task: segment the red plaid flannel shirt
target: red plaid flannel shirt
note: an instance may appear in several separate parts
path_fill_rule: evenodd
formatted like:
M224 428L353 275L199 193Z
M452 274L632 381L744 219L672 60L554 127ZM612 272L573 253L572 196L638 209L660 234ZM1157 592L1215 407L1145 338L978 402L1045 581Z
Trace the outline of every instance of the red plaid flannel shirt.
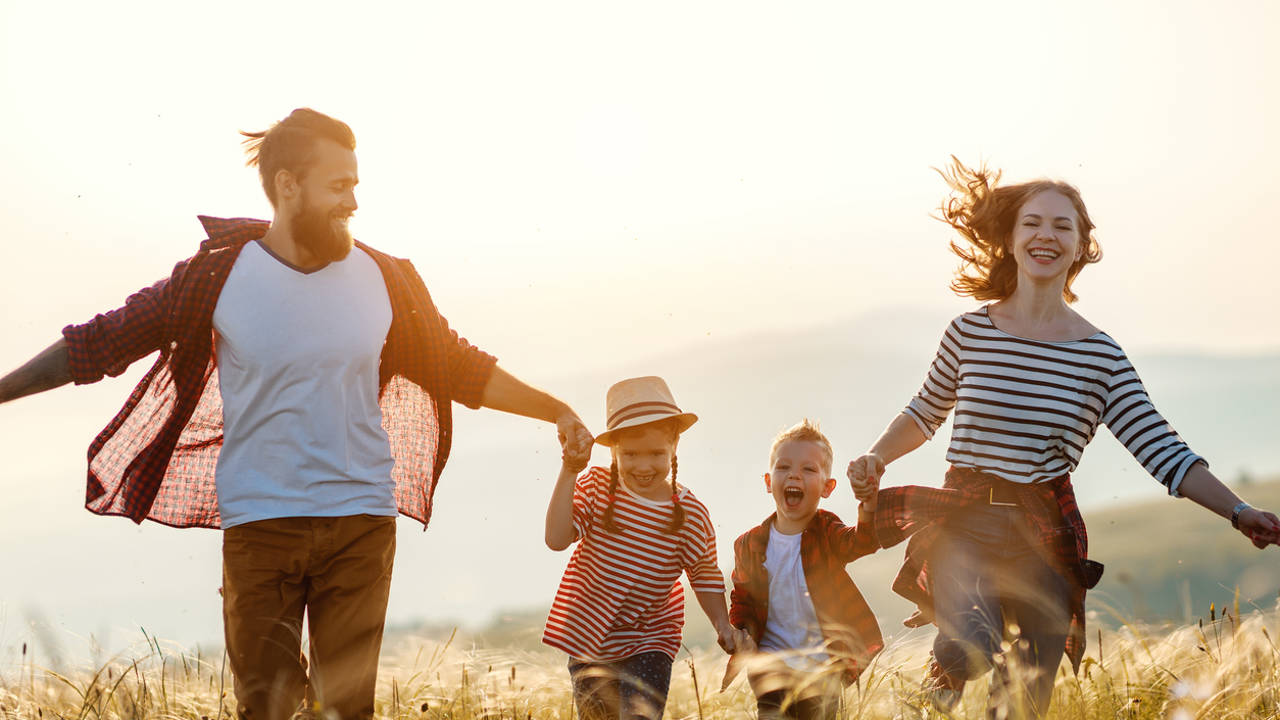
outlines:
M829 652L841 663L846 684L854 681L883 646L879 625L865 600L845 570L847 563L878 550L873 523L860 523L853 527L846 526L836 514L819 509L803 533L801 541L801 561L810 594ZM771 527L776 518L775 512L760 525L746 532L735 541L735 565L732 575L730 622L736 627L746 629L758 645L767 623L769 603L769 577L764 565Z
M115 417L90 445L86 507L97 514L126 516L137 522L148 519L176 527L220 527L214 473L223 438L223 421L211 319L222 288L243 245L264 235L270 223L249 219L199 218L208 236L194 256L178 263L169 277L130 296L123 307L63 329L74 383L83 384L122 373L133 361L158 350L160 356ZM436 309L419 275L408 260L394 258L357 242L376 261L385 281L394 317L381 356L379 401L395 464L395 495L400 512L427 524L431 514L433 493L451 446L451 401L478 408L496 359L471 346L450 329Z
M886 549L910 537L903 566L893 582L894 591L915 603L919 611L903 623L912 628L933 622L933 606L927 559L943 522L950 516L975 504L989 502L991 485L996 484L1013 492L1047 554L1072 586L1070 602L1071 622L1066 645L1066 653L1077 673L1085 648L1084 598L1086 590L1096 585L1102 574L1102 564L1087 559L1087 535L1085 525L1076 503L1073 489L1068 475L1033 484L1011 483L974 469L953 467L947 472L942 489L919 486L901 486L879 490L875 520L877 541Z

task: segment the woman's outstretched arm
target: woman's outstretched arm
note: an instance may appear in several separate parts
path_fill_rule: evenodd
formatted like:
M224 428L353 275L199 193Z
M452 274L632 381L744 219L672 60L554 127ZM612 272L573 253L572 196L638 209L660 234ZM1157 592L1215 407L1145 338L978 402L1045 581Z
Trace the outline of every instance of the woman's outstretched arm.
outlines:
M1243 502L1238 495L1224 484L1202 463L1195 463L1187 472L1178 488L1180 494L1224 518L1231 519L1234 509ZM1263 548L1270 544L1280 544L1280 519L1272 512L1247 506L1238 513L1237 526L1240 532L1250 539L1256 547Z

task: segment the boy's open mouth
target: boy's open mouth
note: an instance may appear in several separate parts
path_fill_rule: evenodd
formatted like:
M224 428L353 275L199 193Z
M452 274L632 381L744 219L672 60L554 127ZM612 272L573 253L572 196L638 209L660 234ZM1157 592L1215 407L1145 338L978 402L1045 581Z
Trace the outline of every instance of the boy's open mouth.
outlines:
M804 496L804 492L802 488L794 487L784 488L784 503L789 508L793 508L797 507L803 502Z

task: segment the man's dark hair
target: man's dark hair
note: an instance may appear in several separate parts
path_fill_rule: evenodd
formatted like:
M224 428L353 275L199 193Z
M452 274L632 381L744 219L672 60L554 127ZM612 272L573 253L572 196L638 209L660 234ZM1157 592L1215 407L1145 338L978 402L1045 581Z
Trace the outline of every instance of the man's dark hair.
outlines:
M357 145L353 133L348 125L332 117L308 108L299 108L290 113L287 117L261 132L240 132L246 138L243 142L247 156L246 166L257 166L264 189L272 205L276 205L274 178L279 170L288 170L300 180L315 162L315 149L318 139L329 139L353 151Z

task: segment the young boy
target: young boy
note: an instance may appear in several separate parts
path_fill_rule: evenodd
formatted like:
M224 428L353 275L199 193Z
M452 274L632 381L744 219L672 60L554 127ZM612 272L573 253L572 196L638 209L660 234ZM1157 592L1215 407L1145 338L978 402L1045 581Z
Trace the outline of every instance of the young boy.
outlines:
M833 513L818 509L819 500L829 496L837 484L831 473L833 456L829 440L807 419L776 436L770 452L770 470L764 477L766 490L773 496L777 512L736 540L729 621L749 636L738 646L760 650L746 659L749 681L757 697L759 718L823 719L836 716L843 685L853 682L884 644L876 620L844 568L846 564L877 549L874 531L875 480L854 487L861 502L857 525L849 528Z

